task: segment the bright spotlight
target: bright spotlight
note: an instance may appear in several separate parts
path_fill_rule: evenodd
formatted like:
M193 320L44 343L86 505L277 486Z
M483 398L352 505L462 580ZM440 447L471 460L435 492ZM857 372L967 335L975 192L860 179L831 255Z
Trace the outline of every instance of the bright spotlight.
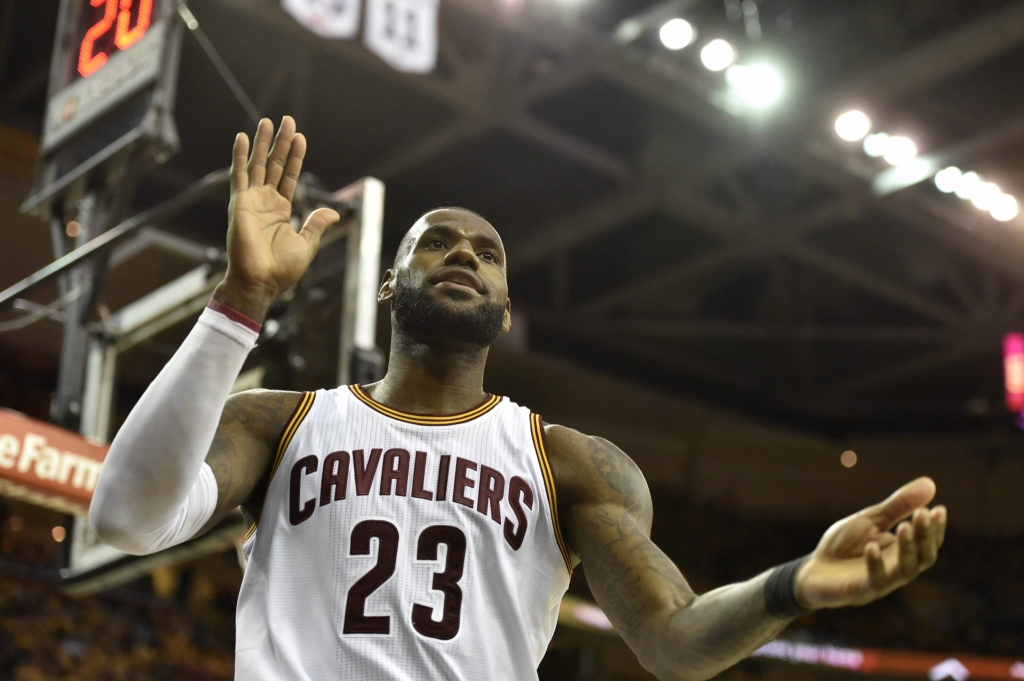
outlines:
M785 87L783 79L778 70L768 64L760 63L746 65L733 65L727 68L725 75L727 82L740 102L751 109L766 109L777 103L782 97Z
M917 155L917 147L915 143L907 137L897 136L890 136L887 141L882 156L884 160L894 166L900 166L909 163L915 159Z
M974 186L970 196L971 201L979 210L990 210L998 198L1003 195L999 186L991 182L982 182Z
M994 219L1001 222L1007 222L1017 217L1020 211L1020 207L1016 198L1011 195L1006 194L1002 194L995 199L988 210Z
M959 198L967 200L971 198L976 186L982 183L980 176L976 172L970 171L961 176L954 191L955 195Z
M730 43L722 39L716 39L709 42L701 51L701 61L706 68L712 71L722 71L731 65L735 59L736 55L734 48Z
M951 166L936 173L934 180L937 188L944 193L951 193L955 191L959 185L963 174L959 168Z
M890 138L887 133L882 132L868 135L864 140L863 145L863 149L866 155L873 158L879 158L885 153Z
M852 110L844 113L837 117L835 124L835 129L839 137L846 141L852 142L860 140L866 136L870 131L872 123L869 117L859 110Z
M659 36L662 43L668 50L679 50L691 44L694 40L696 36L693 26L686 20L679 18L673 18L663 24L659 32Z

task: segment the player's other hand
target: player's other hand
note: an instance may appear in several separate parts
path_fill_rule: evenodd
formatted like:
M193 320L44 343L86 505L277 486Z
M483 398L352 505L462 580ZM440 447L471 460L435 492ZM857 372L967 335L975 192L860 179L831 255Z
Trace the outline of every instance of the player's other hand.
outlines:
M801 605L813 609L865 604L878 599L911 581L936 562L938 550L943 543L947 520L947 509L941 505L930 509L926 506L934 497L937 487L929 477L921 477L901 487L887 499L839 521L830 527L811 556L801 567L796 576L796 598Z
M241 132L235 138L231 171L231 198L229 207L228 248L228 272L214 297L258 320L263 319L270 304L279 293L295 284L305 272L316 253L322 233L341 218L336 211L324 208L314 211L297 233L291 225L292 202L306 149L306 140L302 134L297 134L295 120L285 115L275 139L272 121L264 119L259 122L251 150L248 136Z

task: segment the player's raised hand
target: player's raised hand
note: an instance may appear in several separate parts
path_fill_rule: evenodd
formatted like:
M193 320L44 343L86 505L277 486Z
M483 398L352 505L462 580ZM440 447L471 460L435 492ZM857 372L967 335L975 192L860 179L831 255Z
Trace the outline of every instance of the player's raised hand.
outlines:
M884 501L852 515L836 523L827 531L811 556L801 567L796 576L795 592L798 602L809 608L830 608L869 603L908 583L935 563L938 550L943 543L948 513L943 505L930 509L926 506L934 497L937 488L931 478L921 477L903 486Z
M248 137L242 132L236 136L233 151L228 237L228 273L214 297L261 321L270 304L279 293L296 283L305 272L316 253L323 231L341 218L335 210L321 208L311 213L299 233L291 225L292 202L306 149L306 141L303 135L297 134L295 120L285 115L275 140L271 121L263 118L258 125L251 151Z

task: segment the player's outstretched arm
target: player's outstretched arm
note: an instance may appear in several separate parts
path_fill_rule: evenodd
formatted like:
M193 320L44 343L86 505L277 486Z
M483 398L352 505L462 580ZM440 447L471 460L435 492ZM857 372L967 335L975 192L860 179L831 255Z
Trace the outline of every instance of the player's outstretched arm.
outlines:
M643 665L661 679L708 679L734 664L777 635L793 617L779 611L781 575L793 575L793 581L783 588L782 605L788 605L805 610L863 604L879 598L910 581L934 563L945 532L945 508L926 509L936 490L929 478L918 479L895 492L889 499L834 524L798 570L780 572L773 580L772 615L765 592L772 570L744 582L728 585L699 596L693 592L675 565L649 538L652 510L646 482L636 465L612 443L557 426L546 426L548 446L559 490L559 508L569 543L581 560L594 597Z
M315 210L298 233L291 226L291 204L306 148L290 117L285 117L275 141L271 122L263 119L258 127L250 155L248 137L239 133L234 142L228 234L228 270L211 303L176 353L145 392L114 439L100 474L90 509L90 521L101 540L124 551L139 554L151 553L191 538L236 505L249 500L267 469L270 448L298 398L266 393L236 397L225 410L232 385L256 341L259 327L274 297L302 277L315 254L323 231L340 217L330 209Z

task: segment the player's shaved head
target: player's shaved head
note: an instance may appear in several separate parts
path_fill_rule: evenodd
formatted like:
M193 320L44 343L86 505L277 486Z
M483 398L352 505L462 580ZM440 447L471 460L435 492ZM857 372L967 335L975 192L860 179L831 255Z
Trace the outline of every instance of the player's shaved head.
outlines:
M496 242L500 250L504 263L504 250L500 235L490 222L480 214L468 209L460 207L441 207L429 211L421 216L404 235L399 245L395 259L396 268L413 247L424 231L434 226L442 224L457 224L481 232L490 237Z

